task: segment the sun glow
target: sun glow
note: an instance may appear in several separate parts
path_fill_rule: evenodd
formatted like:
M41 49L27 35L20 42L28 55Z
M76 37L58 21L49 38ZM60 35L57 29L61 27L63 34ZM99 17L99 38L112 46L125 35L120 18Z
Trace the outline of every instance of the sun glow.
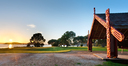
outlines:
M11 42L14 40L10 39L8 40Z
M9 49L13 48L12 47L12 44L9 44Z

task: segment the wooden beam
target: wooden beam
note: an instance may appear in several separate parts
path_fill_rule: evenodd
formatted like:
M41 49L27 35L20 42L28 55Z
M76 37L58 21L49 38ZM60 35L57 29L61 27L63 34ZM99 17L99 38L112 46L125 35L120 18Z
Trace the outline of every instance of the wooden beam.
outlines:
M106 22L98 16L96 15L94 15L96 20L102 25L103 25L103 27L107 28Z
M123 35L125 34L123 34L117 30L113 27L111 25L111 33L117 40L121 42L122 41L123 41L125 36Z
M125 34L128 30L128 29L124 32L124 36Z
M128 36L125 36L125 39L128 39Z
M91 39L107 39L103 37L99 38L94 37L94 38Z
M123 29L118 30L121 32L122 30Z

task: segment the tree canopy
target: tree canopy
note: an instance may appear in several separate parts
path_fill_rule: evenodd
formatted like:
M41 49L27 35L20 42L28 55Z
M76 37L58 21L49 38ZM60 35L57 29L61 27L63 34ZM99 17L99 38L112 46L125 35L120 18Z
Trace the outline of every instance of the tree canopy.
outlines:
M55 43L57 40L56 39L52 39L48 41L48 44L52 44L51 45Z
M86 43L87 41L87 36L78 36L73 39L74 45L78 45L82 43Z
M41 43L42 45L45 41L45 40L41 33L37 33L33 34L33 35L30 40L30 43L32 43L36 46L39 47Z
M75 32L71 31L67 31L62 35L61 40L61 44L63 45L67 45L67 46L71 45L72 42L73 44L73 40L76 35Z
M52 44L52 46L65 45L69 46L73 41L74 38L76 34L74 33L76 32L71 31L67 31L60 37L62 38L60 38L56 40L57 39L52 39L48 41L48 44Z

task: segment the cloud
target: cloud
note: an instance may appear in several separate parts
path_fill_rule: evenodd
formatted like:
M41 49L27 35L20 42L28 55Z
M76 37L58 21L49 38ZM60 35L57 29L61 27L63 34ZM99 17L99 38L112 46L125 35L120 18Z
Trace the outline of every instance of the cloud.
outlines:
M26 25L31 28L35 28L36 26L33 24L28 24L30 25Z
M38 31L35 33L43 33L39 31Z

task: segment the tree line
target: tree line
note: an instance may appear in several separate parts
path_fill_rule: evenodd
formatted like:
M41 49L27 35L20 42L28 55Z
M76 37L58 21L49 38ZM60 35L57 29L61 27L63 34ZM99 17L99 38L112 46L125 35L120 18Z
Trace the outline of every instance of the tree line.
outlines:
M71 31L66 31L60 38L56 39L52 39L48 41L48 44L51 44L53 46L59 46L66 45L67 47L71 45L78 45L76 46L81 45L81 46L85 43L87 43L87 40L88 36L87 35L85 36L77 36L77 38L75 32Z
M60 38L56 39L52 39L48 41L48 44L51 44L53 46L59 46L66 45L67 47L71 45L77 45L77 48L79 46L83 46L83 44L86 44L88 39L88 35L84 36L76 36L76 33L72 31L66 31ZM36 33L34 34L33 35L30 39L30 41L27 45L27 47L30 47L31 43L32 44L36 47L43 47L44 46L44 42L47 40L45 39L44 38L41 33ZM93 46L102 46L102 47L106 46L106 39L92 39L92 42Z

